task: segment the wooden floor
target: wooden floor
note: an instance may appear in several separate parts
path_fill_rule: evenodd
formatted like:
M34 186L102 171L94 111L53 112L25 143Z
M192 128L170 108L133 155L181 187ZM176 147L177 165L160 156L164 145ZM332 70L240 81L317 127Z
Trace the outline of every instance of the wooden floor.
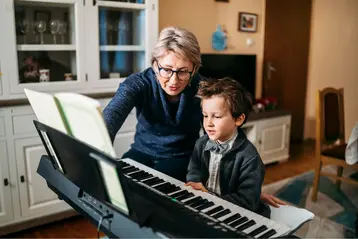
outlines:
M9 235L3 236L6 238L97 238L97 231L95 226L85 219L80 216L76 216L68 219L27 230ZM311 142L305 142L304 144L292 146L290 151L291 156L288 161L278 164L266 165L266 174L264 184L272 183L286 178L295 176L308 171L313 170L314 164L314 144ZM99 236L104 236L101 232Z

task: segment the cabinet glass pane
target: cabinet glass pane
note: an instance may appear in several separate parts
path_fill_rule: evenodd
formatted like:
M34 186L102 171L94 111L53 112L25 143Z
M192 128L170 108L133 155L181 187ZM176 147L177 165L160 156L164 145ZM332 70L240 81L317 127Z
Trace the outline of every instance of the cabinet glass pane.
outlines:
M127 10L114 8L100 7L99 10L99 43L101 46L112 45L110 46L133 45L144 45L145 23L145 10L137 9Z
M37 83L61 81L71 81L77 79L76 66L76 62L75 51L18 51L18 58L19 80L19 84L26 83Z
M16 36L19 84L30 83L38 83L71 80L77 80L77 68L76 55L77 51L76 46L75 23L75 4L67 3L61 3L22 1L14 0Z
M101 74L100 75L101 79L118 78L126 77L133 73L139 72L144 70L145 64L145 51L132 52L134 51L100 51Z
M15 7L16 41L18 45L21 44L74 44L75 42L74 35L70 34L74 32L74 6L67 4L41 3L35 2L15 1Z
M135 3L144 4L145 2L145 0L106 0L104 1L115 2L122 2Z

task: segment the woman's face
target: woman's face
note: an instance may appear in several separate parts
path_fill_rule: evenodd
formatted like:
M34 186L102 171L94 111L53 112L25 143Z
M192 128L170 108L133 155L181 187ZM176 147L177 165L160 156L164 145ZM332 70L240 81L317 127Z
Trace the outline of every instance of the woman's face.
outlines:
M164 57L160 58L154 63L154 67L157 77L162 88L171 99L177 99L179 94L182 92L189 83L192 75L193 69L194 68L193 63L185 59L180 58L179 56L172 52L168 52Z

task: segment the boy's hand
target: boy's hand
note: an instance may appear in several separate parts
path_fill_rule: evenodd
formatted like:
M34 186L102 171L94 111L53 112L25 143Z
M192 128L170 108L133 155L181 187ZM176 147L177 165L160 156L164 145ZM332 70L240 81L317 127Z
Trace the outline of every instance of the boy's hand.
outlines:
M208 191L201 182L195 183L197 182L188 182L184 185L186 186L190 186L194 189L196 190L200 190L204 192L208 192Z
M260 198L262 201L272 206L277 208L281 206L279 205L286 205L286 203L278 198L272 195L265 193L262 192Z

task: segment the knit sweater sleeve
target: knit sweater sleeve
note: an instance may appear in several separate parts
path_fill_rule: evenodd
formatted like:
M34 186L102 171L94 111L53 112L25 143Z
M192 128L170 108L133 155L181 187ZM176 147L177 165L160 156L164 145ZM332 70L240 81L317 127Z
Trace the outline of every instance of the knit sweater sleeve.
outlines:
M131 111L134 107L139 105L143 102L145 89L147 86L144 79L143 80L143 75L136 74L130 76L122 83L120 85L116 93L112 99L103 111L103 115L110 137L113 142L117 133L123 124L125 120Z

